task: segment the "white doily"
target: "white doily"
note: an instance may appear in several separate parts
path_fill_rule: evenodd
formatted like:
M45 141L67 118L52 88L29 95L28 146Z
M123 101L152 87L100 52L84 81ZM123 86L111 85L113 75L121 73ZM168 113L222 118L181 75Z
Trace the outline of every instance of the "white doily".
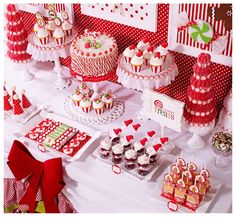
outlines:
M152 73L151 69L145 65L143 67L141 71L142 72L137 73L133 72L130 64L129 64L125 62L123 54L121 54L118 63L117 71L116 71L118 78L118 82L122 84L124 87L137 90L142 91L146 88L150 89L154 89L169 85L175 78L178 74L178 69L176 64L175 63L173 56L169 54L168 55L165 62L164 62L162 71L156 74Z
M64 109L67 114L74 120L78 121L83 122L90 125L100 124L104 124L109 123L119 118L123 113L125 108L124 103L125 102L120 101L119 98L115 98L114 101L113 108L107 111L106 111L100 115L96 115L94 110L93 110L88 113L84 113L81 109L82 108L76 108L73 103L70 96L69 96L65 99L64 104Z

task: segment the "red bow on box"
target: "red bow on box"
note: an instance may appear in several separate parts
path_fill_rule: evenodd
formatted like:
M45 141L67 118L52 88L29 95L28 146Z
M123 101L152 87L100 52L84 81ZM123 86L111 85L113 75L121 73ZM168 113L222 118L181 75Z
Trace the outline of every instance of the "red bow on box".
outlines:
M19 141L15 140L13 143L11 150L8 157L8 165L16 179L18 181L29 177L29 185L26 192L19 202L21 204L26 204L29 206L29 210L32 214L34 212L36 203L36 195L38 187L40 187L42 194L42 198L44 203L45 209L47 213L58 213L59 211L58 207L56 203L56 199L59 193L63 188L65 184L63 180L62 166L62 162L61 158L55 158L47 160L43 162L36 160L25 146Z
M196 21L191 21L189 22L185 25L178 27L178 32L180 32L184 30L189 27L197 24Z

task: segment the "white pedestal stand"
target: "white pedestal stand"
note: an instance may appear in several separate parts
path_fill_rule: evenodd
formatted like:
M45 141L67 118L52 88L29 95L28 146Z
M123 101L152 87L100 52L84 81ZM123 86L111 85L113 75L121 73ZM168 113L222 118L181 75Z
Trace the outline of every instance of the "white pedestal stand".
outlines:
M189 132L193 133L193 135L187 142L188 146L192 148L193 149L202 149L206 144L206 143L201 137L206 135L210 133L213 129L215 125L215 120L213 123L208 126L204 127L192 126L186 125L187 128Z

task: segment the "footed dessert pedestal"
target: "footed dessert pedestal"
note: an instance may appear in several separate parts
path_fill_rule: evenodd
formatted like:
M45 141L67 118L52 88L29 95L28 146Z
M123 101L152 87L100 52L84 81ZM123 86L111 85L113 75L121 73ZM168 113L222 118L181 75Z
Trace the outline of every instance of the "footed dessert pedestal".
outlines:
M65 74L69 74L69 70L62 66L61 65L60 61L60 57L65 58L70 55L70 45L75 36L74 32L72 35L65 38L65 42L61 45L57 45L55 41L51 39L50 40L46 45L42 45L36 37L34 33L32 32L29 36L28 41L29 39L29 43L27 48L27 52L32 55L32 58L38 61L54 61L55 65L54 70L57 75L57 78L54 84L55 88L59 89L63 89L69 87L71 83L71 81L67 76L66 78Z
M139 72L134 72L132 69L131 65L125 61L125 57L122 53L119 58L117 70L116 72L118 77L118 82L120 82L124 87L137 90L142 91L146 88L151 89L160 88L160 87L169 85L175 78L178 74L178 69L173 57L171 54L168 54L160 72L156 73L153 73L149 67L145 65L143 65L141 71Z

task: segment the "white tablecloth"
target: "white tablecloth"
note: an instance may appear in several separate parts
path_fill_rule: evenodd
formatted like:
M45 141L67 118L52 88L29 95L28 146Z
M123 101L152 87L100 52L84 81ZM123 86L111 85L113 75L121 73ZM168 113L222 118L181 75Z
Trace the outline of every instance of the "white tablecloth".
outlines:
M157 181L161 174L166 168L168 163L164 164L162 169L156 173L150 182L142 182L126 175L117 175L112 172L111 168L96 161L89 156L98 145L95 144L88 149L81 159L73 163L63 162L65 168L64 175L67 185L65 189L67 195L79 212L170 212L166 205L150 198L150 195L157 185ZM52 63L38 63L32 67L31 71L37 77L29 83L19 83L18 78L20 75L15 71L10 70L10 67L6 66L5 71L5 79L9 88L15 85L19 91L22 88L26 89L26 94L33 100L40 104L46 104L51 111L66 116L63 110L63 105L65 97L71 94L77 84L72 84L68 89L62 90L57 90L53 88L53 83L55 76ZM231 170L225 172L215 169L211 162L214 155L209 146L201 150L196 151L192 150L187 147L186 141L192 134L185 132L180 134L168 129L165 132L168 136L179 148L171 155L167 158L169 162L173 162L179 155L180 149L184 149L184 156L191 156L193 153L195 161L202 162L207 161L207 168L211 171L211 175L221 181L224 185L220 193L220 196L216 198L216 202L210 207L210 212L230 212L232 201L232 179ZM156 123L152 121L145 122L139 121L135 118L135 113L141 106L140 93L133 90L128 90L117 84L109 82L103 82L99 84L101 89L112 89L119 97L125 101L126 110L123 116L117 120L109 124L96 127L104 132L108 132L112 127L120 127L122 121L128 118L133 118L136 122L140 122L143 130L152 128L160 133L160 126ZM9 122L5 122L5 127L4 150L5 162L13 140L17 138L13 134L20 130L21 126ZM37 159L42 160L57 156L51 152L43 153L34 147L28 148ZM5 171L5 177L11 177L12 175L5 163L4 169Z

